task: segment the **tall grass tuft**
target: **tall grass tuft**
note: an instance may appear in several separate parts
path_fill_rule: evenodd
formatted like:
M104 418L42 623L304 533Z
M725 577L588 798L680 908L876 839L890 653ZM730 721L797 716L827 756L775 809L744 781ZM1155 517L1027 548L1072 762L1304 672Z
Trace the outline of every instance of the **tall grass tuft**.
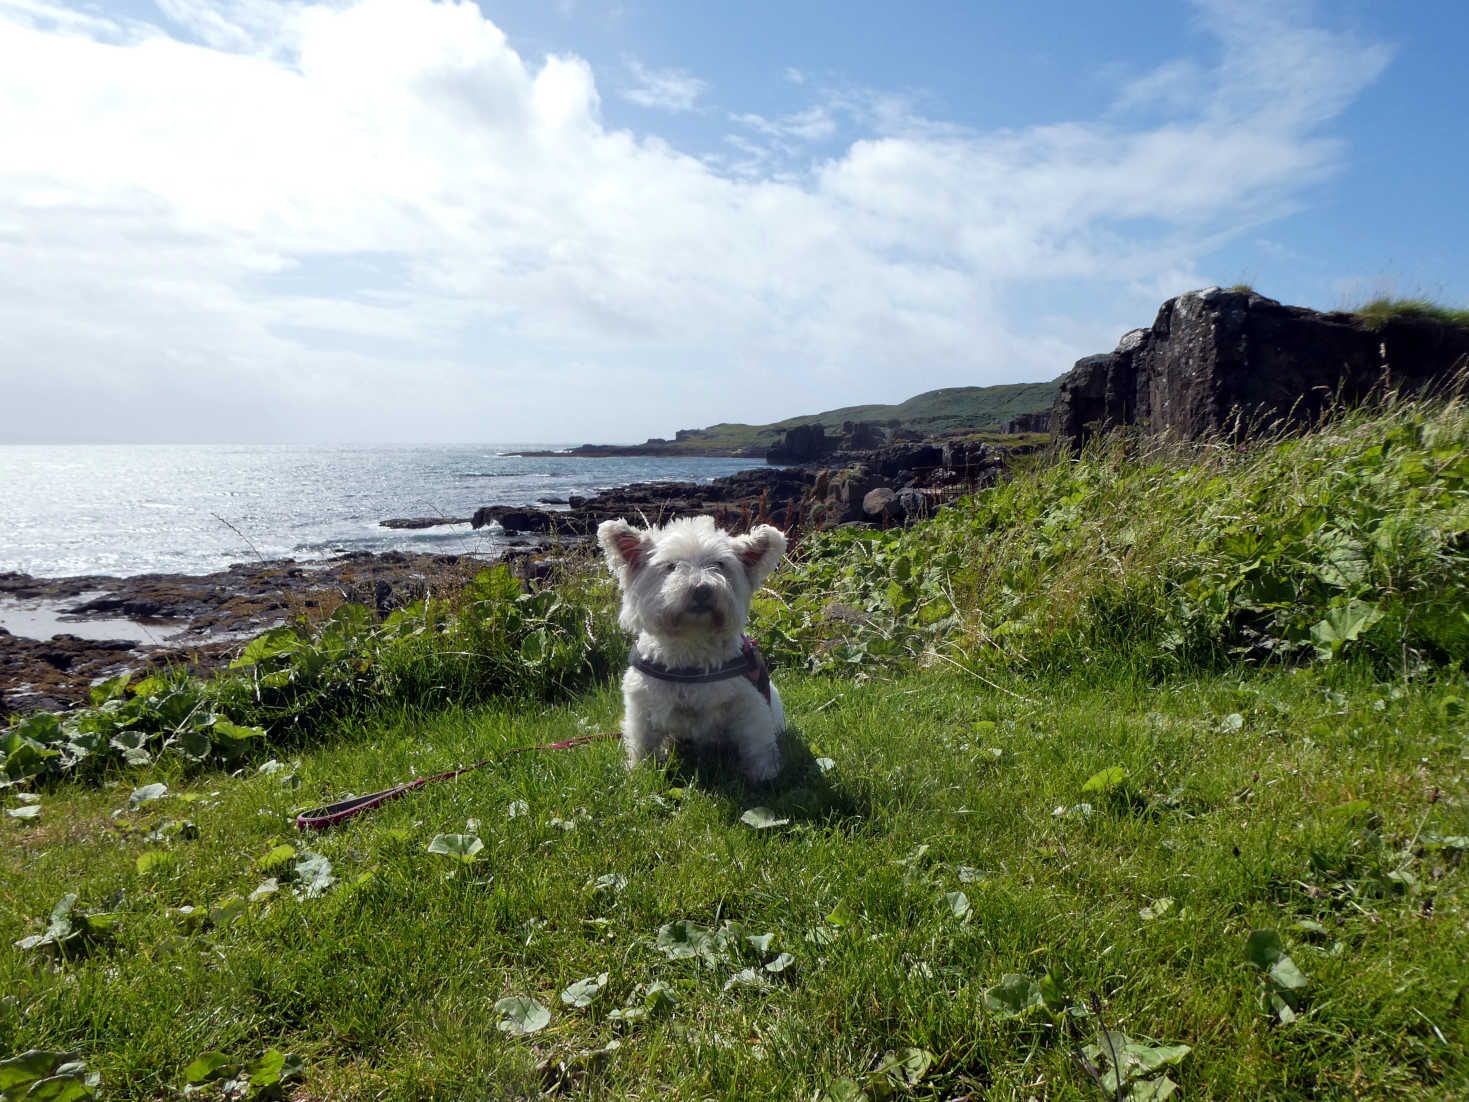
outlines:
M1384 296L1370 301L1353 312L1376 328L1390 321L1402 318L1421 318L1449 325L1469 327L1469 309L1447 307L1425 298L1418 297L1396 298Z

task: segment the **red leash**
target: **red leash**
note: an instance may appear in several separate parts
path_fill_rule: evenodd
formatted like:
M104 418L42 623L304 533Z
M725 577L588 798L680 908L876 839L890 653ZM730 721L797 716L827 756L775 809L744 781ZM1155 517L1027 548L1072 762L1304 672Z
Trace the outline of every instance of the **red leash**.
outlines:
M298 815L295 822L298 829L326 829L404 795L431 782L452 779L512 755L537 750L556 750L572 748L600 740L621 737L621 731L613 731L579 736L561 742L509 749L495 756L461 768L413 780L389 789L311 809Z

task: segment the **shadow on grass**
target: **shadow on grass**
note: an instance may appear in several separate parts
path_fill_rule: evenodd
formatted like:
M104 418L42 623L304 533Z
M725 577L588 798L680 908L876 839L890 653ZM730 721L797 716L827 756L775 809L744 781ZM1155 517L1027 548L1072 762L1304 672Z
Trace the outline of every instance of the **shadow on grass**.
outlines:
M738 756L732 744L679 744L667 767L667 776L677 784L698 787L727 801L730 820L735 821L750 807L763 806L785 819L856 829L871 817L871 803L866 794L852 791L822 768L797 730L789 728L780 736L781 769L774 781L753 786L741 778Z

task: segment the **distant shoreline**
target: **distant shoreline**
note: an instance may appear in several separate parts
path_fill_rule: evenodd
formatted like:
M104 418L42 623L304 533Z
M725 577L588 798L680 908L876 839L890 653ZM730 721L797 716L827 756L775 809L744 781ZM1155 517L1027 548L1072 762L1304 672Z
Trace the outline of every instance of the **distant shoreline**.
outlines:
M669 458L736 458L765 463L765 449L746 447L727 448L698 445L645 443L633 445L599 444L582 444L570 448L553 450L523 450L515 454L527 458L620 458L624 457Z

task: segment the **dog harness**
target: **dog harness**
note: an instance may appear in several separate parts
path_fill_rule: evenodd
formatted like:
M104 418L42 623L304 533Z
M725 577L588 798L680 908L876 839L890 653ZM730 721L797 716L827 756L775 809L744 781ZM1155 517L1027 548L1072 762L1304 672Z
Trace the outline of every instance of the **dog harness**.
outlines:
M768 668L754 640L743 635L740 656L712 670L706 670L695 667L669 667L652 661L641 655L634 643L629 656L629 667L658 680L684 684L709 683L743 676L749 679L765 700L771 706L771 688Z

